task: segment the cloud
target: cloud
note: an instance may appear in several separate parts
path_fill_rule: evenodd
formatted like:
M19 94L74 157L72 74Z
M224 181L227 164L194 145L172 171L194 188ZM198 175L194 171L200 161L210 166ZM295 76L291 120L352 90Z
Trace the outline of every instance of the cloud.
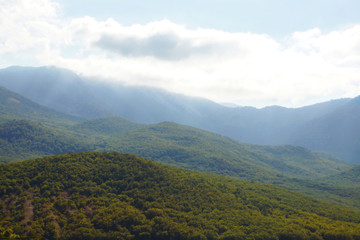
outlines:
M176 35L168 33L170 34L160 34L151 36L145 39L143 39L132 37L123 38L121 37L115 37L110 35L106 35L102 36L100 40L95 44L98 46L105 49L116 52L123 55L132 57L153 56L161 59L172 60L177 60L189 57L191 53L197 52L199 48L195 47L192 47L188 41L181 41Z
M218 32L203 30L189 30L182 26L173 23L167 20L163 20L150 23L142 26L118 27L117 31L106 31L100 35L100 39L94 43L94 46L128 57L152 57L172 61L185 59L190 57L214 55L223 55L231 52L240 51L239 46L235 39L220 40ZM133 29L137 29L141 34L139 34Z
M8 1L2 0L0 2L0 14L1 18L0 25L0 52L5 52L16 51L22 49L26 49L33 48L38 46L43 47L45 42L56 41L56 34L52 38L51 35L58 31L56 24L57 14L60 8L58 4L44 0L35 1L19 0Z
M194 46L189 40L185 40L181 39L174 34L170 33L160 34L150 36L148 38L122 37L117 37L109 35L103 35L96 45L107 50L116 52L125 56L134 57L139 57L150 56L162 59L169 60L179 60L187 58L193 55L209 52L212 50L211 44L199 46Z
M285 39L277 40L268 35L245 32L232 33L214 29L192 28L166 20L125 26L111 18L101 21L91 17L70 18L64 19L61 13L61 6L55 2L48 0L23 0L6 1L0 0L0 66L19 65L55 65L73 70L84 75L102 77L127 84L153 86L188 95L204 97L223 102L234 102L243 105L263 106L277 104L288 106L298 106L340 97L353 97L360 94L360 25L355 25L329 32L316 28L294 33Z

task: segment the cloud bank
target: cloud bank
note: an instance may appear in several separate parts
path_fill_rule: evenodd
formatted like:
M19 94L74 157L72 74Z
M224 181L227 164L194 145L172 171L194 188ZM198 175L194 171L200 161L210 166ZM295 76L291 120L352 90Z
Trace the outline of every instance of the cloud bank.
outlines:
M62 18L61 5L48 0L36 0L32 1L22 0L6 1L0 0L0 67L12 65L53 65L71 69L84 75L102 77L127 84L153 86L188 95L208 98L220 102L232 102L242 105L262 106L277 104L290 107L304 105L333 98L360 96L360 25L355 25L329 32L323 32L317 28L296 32L280 40L267 35L247 32L232 33L214 29L192 28L167 20L155 21L141 25L137 24L126 26L110 18L104 21L89 17L66 19Z

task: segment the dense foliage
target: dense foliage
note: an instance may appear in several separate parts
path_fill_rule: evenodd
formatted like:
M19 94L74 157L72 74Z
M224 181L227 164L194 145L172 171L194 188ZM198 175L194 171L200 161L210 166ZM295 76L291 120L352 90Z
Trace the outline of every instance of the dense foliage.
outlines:
M88 120L77 124L70 128L73 130L77 132L81 132L87 134L95 134L109 136L114 136L122 134L128 132L132 130L138 129L144 126L144 125L136 123L119 117L107 117L109 118L104 118Z
M251 180L259 180L255 177L262 174L258 172L271 174L270 172L286 175L291 177L312 178L323 176L343 170L348 169L349 165L334 157L328 154L315 152L299 147L287 146L266 146L254 145L242 143L220 135L190 127L168 122L164 122L157 124L147 126L110 139L107 142L108 150L113 150L133 153L148 158L152 158L162 162L173 163L179 166L205 171L220 173L226 173L226 175L253 177L255 178Z
M336 174L330 175L320 179L318 180L328 182L333 184L339 186L355 187L360 188L360 165L358 165L350 169Z
M87 152L87 153L68 154L0 165L0 208L2 209L0 217L0 234L33 238L56 239L360 239L360 213L352 211L315 200L297 193L262 184L175 168L156 163L128 154Z
M51 155L69 152L75 152L89 150L94 147L85 141L66 134L62 131L61 133L50 128L25 120L12 120L0 125L0 162L13 161L17 159L23 159L47 155Z

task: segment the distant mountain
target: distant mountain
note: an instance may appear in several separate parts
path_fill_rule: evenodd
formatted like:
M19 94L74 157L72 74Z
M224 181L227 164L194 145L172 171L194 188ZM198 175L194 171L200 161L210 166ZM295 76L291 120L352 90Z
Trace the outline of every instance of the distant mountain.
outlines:
M156 163L128 154L88 152L84 153L68 154L31 160L11 164L0 164L0 207L0 237L12 233L14 237L36 239L196 239L356 239L360 236L360 213L319 201L296 193L271 186L171 167Z
M25 97L45 106L67 114L78 116L82 118L92 118L112 115L100 106L103 104L101 102L84 83L81 78L69 70L52 67L41 67L37 68L27 67L18 67L16 66L0 70L0 85L18 93Z
M340 99L300 108L287 108L275 106L258 109L250 107L240 107L230 108L205 99L195 98L185 96L147 87L134 87L106 83L101 81L82 78L70 71L53 67L30 68L26 67L11 67L0 70L0 84L36 102L64 113L88 119L102 118L112 116L118 116L139 123L158 123L164 121L169 121L192 126L230 137L243 142L266 145L297 145L315 150L322 150L335 154L348 162L359 163L360 159L356 157L359 153L357 132L358 126L356 119L359 112L357 107L349 107L356 100L348 99ZM345 114L340 122L336 120L336 115ZM325 126L330 126L329 133L323 134L327 131ZM343 124L347 124L344 130Z
M349 101L339 108L329 113L308 122L293 132L288 140L290 144L300 145L312 149L319 149L333 153L340 157L347 162L360 163L360 96Z
M200 110L204 108L213 109L215 106L222 109L222 106L214 103L205 99L191 98L180 95L174 94L158 89L143 87L131 87L120 85L111 85L87 79L82 79L74 73L70 71L53 67L42 67L38 68L24 67L12 67L0 70L0 84L7 88L43 105L71 115L88 118L98 118L109 116L117 115L136 122L149 123L154 123L166 120L194 121L193 119L199 118L203 114Z
M36 121L44 123L48 125L56 125L57 127L62 126L80 121L80 118L64 114L38 104L22 96L3 87L0 87L0 123L14 118L21 119L27 119Z

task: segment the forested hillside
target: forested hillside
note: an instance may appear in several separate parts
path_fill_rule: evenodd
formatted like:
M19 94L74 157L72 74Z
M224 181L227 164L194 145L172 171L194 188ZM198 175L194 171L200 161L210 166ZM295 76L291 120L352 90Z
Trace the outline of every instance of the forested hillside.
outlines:
M67 134L63 131L57 131L51 128L26 120L11 120L0 125L0 162L16 161L17 160L32 158L40 156L60 154L60 153L75 152L90 150L94 148L86 139L74 136L74 134Z
M108 118L103 118L84 121L77 124L71 127L70 126L70 130L87 134L87 135L96 134L106 136L116 136L142 127L146 125L136 123L119 117L106 117Z
M345 186L353 188L357 188L360 189L360 166L358 165L350 169L336 174L330 175L320 179L319 180L331 183L338 186Z
M13 233L24 238L63 239L278 239L360 239L360 213L331 205L299 194L267 185L186 170L155 163L132 155L125 154L88 152L84 153L68 154L0 165L0 205L2 209L0 217L1 234Z
M253 175L255 181L263 173L271 171L293 177L310 178L314 178L347 169L350 166L333 156L323 153L313 152L300 147L286 146L265 146L248 144L242 143L220 135L198 129L169 122L164 122L158 124L143 126L145 127L109 139L106 150L111 150L115 149L122 152L130 152L147 158L151 158L168 163L175 163L179 166L205 171L209 171L228 175L239 176ZM250 171L248 174L244 171Z

